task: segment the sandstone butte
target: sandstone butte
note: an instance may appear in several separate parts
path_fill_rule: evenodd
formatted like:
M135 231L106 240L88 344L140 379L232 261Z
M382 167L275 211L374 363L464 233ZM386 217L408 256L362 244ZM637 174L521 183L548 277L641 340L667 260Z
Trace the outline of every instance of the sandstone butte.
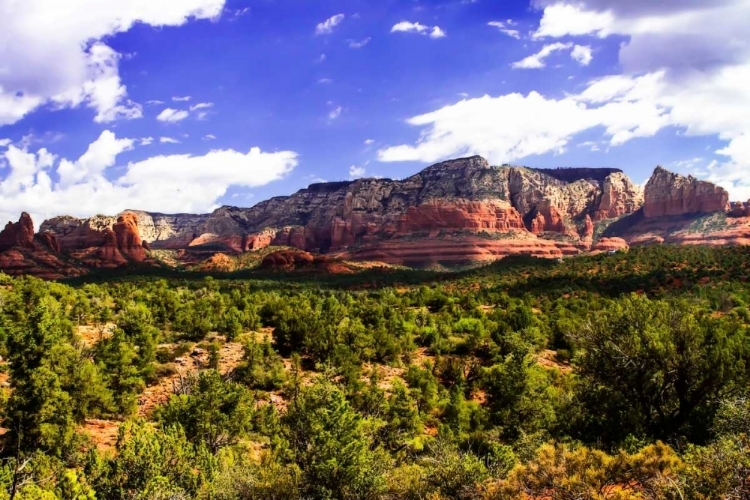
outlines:
M92 269L156 264L149 256L150 249L172 251L176 261L207 261L208 269L231 256L276 245L300 250L271 254L262 265L265 269L333 268L335 261L363 260L414 266L450 266L489 262L515 253L549 258L624 249L631 245L655 243L700 244L750 244L750 202L730 204L727 192L718 186L657 167L644 190L618 169L592 168L564 169L538 169L510 166L491 167L481 156L438 163L402 180L374 179L314 184L290 196L269 199L249 208L222 207L210 214L182 214L170 215L129 210L115 217L97 216L85 220L63 215L43 222L36 236L30 216L23 214L19 223L9 223L0 234L0 268L12 274L35 274L50 278L80 274Z

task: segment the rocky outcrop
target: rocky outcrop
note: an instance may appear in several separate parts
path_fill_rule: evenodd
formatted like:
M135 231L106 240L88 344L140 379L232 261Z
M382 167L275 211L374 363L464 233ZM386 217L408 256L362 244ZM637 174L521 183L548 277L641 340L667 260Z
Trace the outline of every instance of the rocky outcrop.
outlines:
M139 232L137 215L131 212L127 212L119 216L118 221L113 226L113 230L116 236L116 246L120 253L128 259L137 262L143 262L146 258L146 253Z
M621 238L613 237L611 238L602 238L597 241L591 248L592 253L606 252L623 251L628 249L629 247L626 241Z
M8 222L4 229L0 233L0 252L19 247L24 248L34 248L34 226L29 213L23 212L18 222Z
M40 233L36 236L37 241L46 249L51 252L55 254L59 254L61 250L55 234L48 232Z
M640 187L635 184L622 172L615 172L603 179L602 183L601 196L598 202L597 207L593 215L595 221L603 220L620 217L637 211L644 204L644 194Z
M278 271L292 271L311 267L315 261L315 257L311 254L307 252L299 250L284 250L282 251L274 252L266 256L261 263L260 269Z
M141 239L138 213L129 211L116 217L98 216L87 219L82 219L66 216L57 217L43 222L38 237L47 241L50 248L56 248L58 253L62 251L86 266L96 268L114 268L133 263L144 262L147 258L146 249L147 245Z
M732 203L730 210L727 215L733 218L737 218L750 217L750 199L747 203L739 202Z
M590 243L593 239L595 228L591 217L587 214L584 220L583 229L580 236L582 241Z
M701 181L691 176L686 177L671 172L659 166L655 170L647 184L645 190L643 213L646 218L652 218L693 214L724 212L729 209L729 196L726 190L709 182Z
M54 236L45 233L35 236L33 222L29 214L24 212L17 223L9 222L0 234L0 270L6 274L15 275L31 275L47 279L55 279L83 274L83 270L60 259L58 255L60 249Z
M86 219L80 219L68 216L62 216L44 221L40 227L40 233L51 233L55 235L59 245L62 250L79 250L99 247L105 245L107 236L106 233L117 221L117 217L112 217L100 215Z

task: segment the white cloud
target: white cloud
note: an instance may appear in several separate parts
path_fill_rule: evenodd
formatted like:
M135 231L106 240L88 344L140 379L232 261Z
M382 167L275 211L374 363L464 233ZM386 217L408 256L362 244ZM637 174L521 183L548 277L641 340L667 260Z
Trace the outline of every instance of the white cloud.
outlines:
M90 144L86 152L75 163L64 159L60 161L57 171L59 178L58 186L64 189L83 181L101 176L105 169L113 166L118 155L126 151L133 149L135 140L129 139L117 139L114 133L105 130L96 141Z
M371 145L375 143L376 142L372 139L366 139L364 142L365 145Z
M203 137L203 140L215 140L217 137L215 135L211 134L208 134Z
M447 36L444 30L437 26L430 27L417 22L401 21L393 26L391 29L391 33L415 33L423 35L429 35L430 38L436 39L443 38Z
M186 96L176 96L172 97L172 100L175 102L187 102L191 100L192 98L192 96L188 95Z
M85 217L101 213L113 214L129 208L137 208L151 211L201 213L214 209L229 187L257 187L282 178L297 166L297 154L290 151L266 153L255 147L245 153L232 150L213 150L202 156L194 156L189 154L158 156L141 161L128 163L123 174L111 179L106 175L118 165L117 156L133 147L133 139L117 139L112 132L105 131L78 160L58 159L43 148L35 153L12 145L0 157L8 166L9 174L0 184L0 218L16 220L21 211L29 211L37 224L47 218L62 214ZM57 183L52 181L54 172L62 179Z
M142 114L140 106L127 99L127 88L121 83L118 70L120 55L102 41L115 34L125 32L138 23L153 26L179 26L193 19L207 19L219 17L226 0L124 0L116 2L105 0L28 0L24 1L0 0L0 32L6 43L0 43L0 125L12 124L44 104L51 103L59 109L84 106L94 109L96 122L107 122L118 119L138 118Z
M155 118L159 121L170 123L175 123L181 121L189 117L189 112L184 110L179 110L171 108L166 108Z
M163 105L164 103L163 101L159 100L150 100L146 101L147 106L148 105Z
M562 2L546 7L538 30L533 34L533 38L554 37L560 37L568 35L575 36L593 34L604 37L612 33L615 23L615 16L609 11L599 12L585 10L579 3L573 4Z
M118 72L118 63L120 55L103 43L94 43L87 52L87 78L79 87L75 87L51 97L51 100L61 108L75 108L84 103L97 111L95 118L96 123L110 122L119 119L133 119L142 117L142 111L141 106L127 99L127 89L121 84Z
M591 46L575 45L571 53L571 58L578 62L581 66L588 66L593 59Z
M363 167L352 165L349 169L349 175L351 179L361 178L365 176L366 175L366 171L364 167Z
M207 109L211 108L215 105L214 104L209 102L205 102L201 103L198 103L192 106L190 106L190 110L191 112L202 109Z
M333 80L329 78L322 78L318 80L318 83L321 84L325 85L330 84L334 81Z
M518 30L507 28L505 23L498 21L493 21L488 23L488 26L495 27L501 32L513 38L520 39L520 33Z
M160 137L159 142L165 144L179 144L180 142L179 140L169 137Z
M359 41L355 40L350 40L349 43L349 47L353 49L358 49L363 47L368 44L371 40L371 37L367 37Z
M392 27L391 33L400 32L407 32L424 33L430 28L417 22L414 23L406 21L401 21Z
M140 139L140 140L139 144L143 146L151 145L154 141L154 138L152 137L147 137Z
M12 141L9 139L0 139L0 147L5 147L11 144Z
M328 115L329 120L334 120L340 117L341 113L342 113L343 109L341 106L337 106L337 107L330 111Z
M345 14L337 14L318 24L315 31L316 35L320 35L329 34L333 32L334 28L343 22L345 18Z
M570 43L565 43L558 42L550 44L544 45L542 49L537 53L527 57L520 61L512 63L511 67L518 69L537 69L544 68L546 65L545 60L554 52L568 49L573 45Z
M502 163L531 155L554 151L559 152L563 151L571 136L593 126L594 121L585 108L572 99L554 100L545 98L535 91L526 96L511 94L495 98L488 96L464 100L433 112L411 118L406 122L412 126L427 127L421 134L421 138L415 146L403 145L385 148L378 152L380 161L413 161L432 162L451 157L480 154L494 163ZM514 117L505 120L497 117Z
M434 26L429 36L434 39L443 38L447 36L447 35L444 30L443 30L438 26Z

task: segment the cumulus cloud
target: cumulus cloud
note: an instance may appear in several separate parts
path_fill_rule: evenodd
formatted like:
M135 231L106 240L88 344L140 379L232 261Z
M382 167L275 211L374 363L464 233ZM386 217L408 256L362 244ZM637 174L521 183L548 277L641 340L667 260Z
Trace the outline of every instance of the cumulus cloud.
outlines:
M336 26L340 25L345 19L345 14L337 14L318 24L315 31L316 35L320 35L331 34Z
M170 137L163 137L165 136L159 138L160 143L165 144L178 144L181 142L180 141L174 138Z
M546 66L545 60L552 54L555 52L571 48L572 44L570 43L565 43L558 42L550 44L544 45L542 49L537 53L527 57L522 60L512 63L511 67L518 69L540 69Z
M0 32L8 43L0 43L0 125L13 124L40 106L50 103L57 108L89 107L94 110L96 122L108 122L118 119L139 118L142 114L141 107L127 98L127 90L120 80L118 69L120 55L102 41L109 36L128 31L134 24L140 23L152 26L180 26L192 19L213 19L221 14L225 0L124 0L116 2L105 0L30 0L24 1L0 0Z
M181 121L189 117L189 112L184 110L179 110L171 108L166 108L157 116L157 120L168 123L175 123Z
M192 96L188 95L186 96L176 96L172 97L172 100L175 102L187 102L191 100L192 98Z
M431 31L429 36L434 39L447 37L447 35L444 30L443 30L438 26L434 26Z
M350 179L355 179L364 177L366 174L366 170L364 167L352 165L349 169L349 175Z
M567 3L561 2L546 7L538 30L533 34L533 38L556 37L562 37L567 35L576 36L593 34L602 37L612 34L615 23L615 17L609 10L601 12L587 10L578 3Z
M506 23L499 21L493 21L488 23L488 27L489 26L496 28L501 32L511 37L516 39L520 39L520 33L518 30L509 28L506 25Z
M0 184L0 216L8 220L16 220L21 210L31 213L37 224L47 218L64 213L84 218L100 213L112 214L134 207L152 211L201 213L214 209L229 187L258 187L282 178L293 170L297 164L297 154L290 151L268 153L254 147L247 152L231 150L213 150L201 157L187 154L155 156L142 161L123 164L116 161L119 155L133 148L135 140L116 137L111 131L104 131L78 160L59 159L43 148L35 152L12 144L0 157L7 165L8 175ZM113 178L114 169L119 166L125 167L124 173ZM58 182L52 181L55 176L59 178Z
M591 46L575 45L571 53L571 58L578 62L581 66L588 66L593 59Z
M444 30L437 26L430 27L417 22L401 21L393 26L391 29L391 33L415 33L427 36L434 39L443 38L447 36Z

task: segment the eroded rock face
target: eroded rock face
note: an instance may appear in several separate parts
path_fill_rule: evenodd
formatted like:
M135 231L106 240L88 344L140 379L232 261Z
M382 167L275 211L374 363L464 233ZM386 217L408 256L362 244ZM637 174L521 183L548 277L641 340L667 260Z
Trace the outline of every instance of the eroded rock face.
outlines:
M51 248L57 248L57 252L64 251L87 266L97 268L113 268L123 266L133 262L143 262L147 259L146 246L140 237L139 218L138 213L127 211L117 217L98 216L87 219L82 219L66 216L57 217L43 222L38 237L48 241Z
M610 238L601 238L592 246L591 251L595 253L598 252L605 252L620 251L627 250L629 247L627 243L624 239L616 237Z
M5 251L15 247L30 248L34 248L34 230L33 221L28 213L23 212L18 222L8 222L4 229L0 233L0 251Z
M401 238L412 242L458 236L465 237L481 234L506 234L508 240L531 233L555 240L565 238L565 253L587 246L579 242L579 228L587 218L597 220L620 216L641 208L642 194L618 169L572 169L538 170L521 167L492 167L480 156L438 163L404 180L374 179L315 184L290 196L269 199L249 208L223 207L207 215L168 215L134 211L140 238L153 248L185 249L197 247L233 253L257 250L272 245L289 246L316 253L346 252ZM42 228L56 234L63 250L105 245L103 228L115 226L114 218L95 218L85 221L62 217L45 222Z
M584 220L583 230L581 234L581 238L582 240L590 243L592 241L594 234L594 225L591 217L587 214Z
M61 250L55 234L48 232L40 233L36 236L37 239L43 247L56 254L59 254Z
M704 213L726 212L729 208L729 196L726 190L709 182L699 180L691 176L686 177L669 171L659 166L655 170L645 188L644 217L649 218Z
M131 212L122 214L118 217L118 221L113 226L113 230L116 236L116 247L122 255L135 262L143 262L146 258L146 254L139 232L137 215Z
M593 214L594 220L602 220L620 217L637 211L644 204L644 194L640 186L636 185L623 172L615 172L605 178L602 184L602 193L597 207Z
M747 202L737 202L732 204L730 210L727 215L733 218L737 218L750 217L750 200Z
M63 277L81 275L83 271L61 260L57 255L60 250L54 235L44 233L35 236L33 222L29 214L23 213L17 223L9 222L0 234L0 270L10 275L31 275L47 279L58 279Z
M268 255L261 261L261 269L279 271L293 271L302 268L307 268L312 266L315 260L314 256L307 252L299 250L282 250Z

